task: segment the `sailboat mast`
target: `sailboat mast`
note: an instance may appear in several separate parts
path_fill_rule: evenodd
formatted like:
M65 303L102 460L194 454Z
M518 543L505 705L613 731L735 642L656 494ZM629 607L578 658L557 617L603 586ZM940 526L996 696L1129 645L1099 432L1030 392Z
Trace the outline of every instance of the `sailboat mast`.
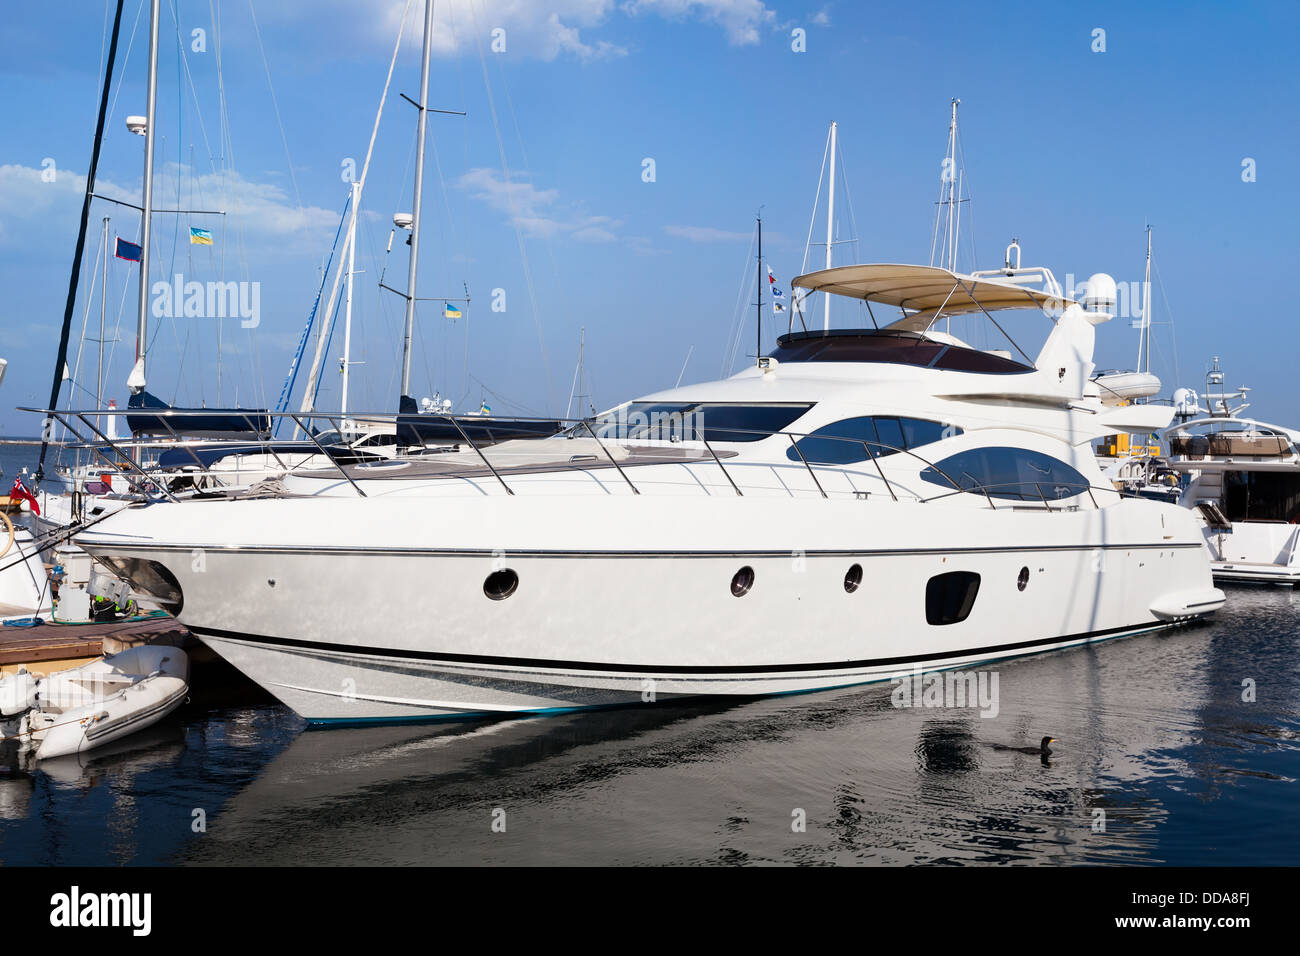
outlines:
M584 366L585 356L585 326L580 329L580 344L578 362L578 387L577 404L579 417L586 417L583 411L583 399L585 396L585 370Z
M350 358L352 323L353 278L355 267L355 258L357 207L360 196L360 183L354 180L351 184L351 192L352 214L350 218L345 299L345 322L340 409L341 415L346 416L347 412L350 369L351 362Z
M826 254L825 267L829 270L832 266L833 238L837 137L837 122L832 122L830 132L829 173L829 193L826 235ZM830 309L831 297L830 293L826 293L824 311L824 330L829 330L830 324Z
M402 400L410 397L411 350L413 334L417 286L417 275L426 129L428 90L433 26L434 0L426 0L422 58L421 84L417 138L417 148L410 243L411 245L406 306L401 385L400 391Z
M761 333L762 317L762 292L763 268L762 245L762 225L761 214L757 217L757 255L756 284L757 288L756 305L756 328L757 332L756 353L756 360L762 357L762 337Z
M48 407L52 411L57 407L62 385L73 313L75 306L91 204L93 199L104 128L118 45L124 0L117 0L111 35L109 43L91 156L85 182L83 202L70 274ZM38 486L44 479L44 465L50 442L54 436L54 419L48 416L43 420L42 438L34 480Z
M136 362L127 382L133 393L142 392L146 385L147 324L150 268L152 201L154 164L154 152L160 9L160 0L152 0L150 16L150 39L148 63L143 196L142 205L141 253L139 279L136 352Z
M96 391L96 408L103 407L103 355L105 328L107 283L109 272L109 252L108 247L110 218L104 217L102 223L102 236L103 254L101 292L100 324L98 342L97 384Z
M961 178L957 165L957 114L960 100L954 97L951 102L950 122L946 156L942 167L940 197L937 204L930 261L931 266L936 266L955 272L957 264L957 247L960 231Z
M953 96L953 117L948 126L948 263L947 267L949 272L957 272L957 105L960 100Z

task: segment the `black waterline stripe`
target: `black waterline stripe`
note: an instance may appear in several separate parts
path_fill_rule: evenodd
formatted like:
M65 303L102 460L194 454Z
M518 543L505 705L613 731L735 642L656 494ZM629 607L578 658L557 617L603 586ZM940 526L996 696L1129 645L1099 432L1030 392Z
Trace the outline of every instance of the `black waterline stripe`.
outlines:
M1127 632L1168 626L1165 622L1153 622L1105 629L1058 637L897 657L823 663L806 663L779 665L640 665L458 654L377 648L357 645L264 636L186 625L194 634L242 643L255 643L304 650L323 650L367 656L449 663L645 674L771 674L812 671L835 671L858 668L902 665L941 659L993 654L1031 648L1057 645Z

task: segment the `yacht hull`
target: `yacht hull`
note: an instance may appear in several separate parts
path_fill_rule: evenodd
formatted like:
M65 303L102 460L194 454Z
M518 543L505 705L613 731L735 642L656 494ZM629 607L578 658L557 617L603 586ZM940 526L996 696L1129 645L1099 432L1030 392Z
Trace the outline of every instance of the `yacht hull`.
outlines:
M927 673L1069 648L1174 626L1164 621L1131 628L1065 636L1020 644L943 652L940 658L902 662L856 661L845 667L787 671L777 668L759 675L746 671L724 671L706 676L680 673L667 666L632 674L610 672L599 665L546 668L524 660L495 666L467 666L416 657L389 649L356 651L342 646L320 646L259 635L238 635L194 629L205 643L310 722L324 724L558 714L576 710L650 703L688 696L765 696L802 693L893 680L918 668Z
M1253 564L1248 562L1212 562L1211 566L1213 577L1216 583L1240 584L1273 584L1285 586L1300 586L1300 566L1262 563Z
M1230 533L1205 524L1203 531L1214 579L1217 583L1300 585L1300 528L1291 523L1275 522L1232 522Z
M92 554L112 561L143 591L162 566L175 584L180 619L205 643L309 721L369 721L555 712L696 695L760 695L794 693L886 680L912 670L953 668L1055 650L1165 627L1214 610L1224 598L1212 585L1200 536L1188 512L1174 506L1125 501L1103 509L1045 512L949 507L906 502L759 498L654 499L612 496L582 503L582 521L555 499L463 498L413 510L400 499L333 499L328 527L319 526L320 500L225 503L221 530L214 530L202 504L152 506L110 521L77 539ZM931 623L927 602L931 579L956 571L979 577L969 616L952 624ZM508 597L493 601L484 590L490 574L509 569L519 581ZM741 597L733 594L733 576L752 568L752 586ZM845 587L855 565L861 568L860 585ZM730 550L705 549L704 542L730 542ZM501 542L498 548L471 547L468 542Z

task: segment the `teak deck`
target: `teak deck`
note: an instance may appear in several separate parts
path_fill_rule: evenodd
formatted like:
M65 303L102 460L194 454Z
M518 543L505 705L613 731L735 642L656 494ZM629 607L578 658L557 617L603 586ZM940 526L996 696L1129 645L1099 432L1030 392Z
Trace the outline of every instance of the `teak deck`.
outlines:
M79 665L108 653L114 653L138 644L149 643L180 644L189 637L188 631L170 617L139 621L111 622L75 625L46 624L34 627L0 627L0 673L14 673L21 666L26 666L29 672L41 675Z

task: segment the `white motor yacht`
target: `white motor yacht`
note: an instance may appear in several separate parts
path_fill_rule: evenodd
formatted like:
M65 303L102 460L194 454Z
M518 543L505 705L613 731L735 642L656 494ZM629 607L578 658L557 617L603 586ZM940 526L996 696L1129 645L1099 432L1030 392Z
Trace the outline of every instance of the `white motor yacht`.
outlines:
M1186 477L1180 504L1194 511L1210 555L1212 572L1217 582L1300 584L1300 431L1244 417L1247 388L1228 394L1223 387L1224 376L1216 357L1207 377L1207 411L1199 406L1199 399L1191 389L1180 389L1174 396L1180 422L1166 433L1170 454L1168 468Z
M197 636L306 719L321 723L543 713L691 695L757 695L802 692L883 680L912 668L954 668L1152 631L1203 616L1221 606L1194 516L1177 505L1123 497L1099 472L1090 444L1105 434L1164 429L1173 414L1169 406L1108 406L1091 380L1095 326L1113 317L1114 282L1094 275L1082 302L1069 301L1048 271L1010 268L966 275L923 265L863 265L832 268L795 279L795 286L902 310L893 323L873 329L793 331L767 356L733 377L646 395L551 438L476 444L426 460L395 459L292 474L261 494L132 505L77 536L77 543L174 613ZM977 349L936 328L942 318L988 316L1009 308L1045 312L1052 328L1036 359Z

